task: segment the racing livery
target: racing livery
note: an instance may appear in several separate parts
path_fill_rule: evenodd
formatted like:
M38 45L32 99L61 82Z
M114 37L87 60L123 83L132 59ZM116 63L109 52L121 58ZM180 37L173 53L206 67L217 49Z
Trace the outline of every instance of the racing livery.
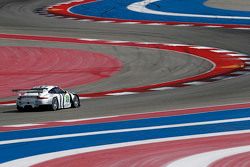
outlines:
M13 90L14 92L18 92L19 96L16 102L18 112L19 111L23 111L31 109L38 108L44 106L48 106L50 110L54 111L59 109L68 108L75 108L80 107L80 102L79 97L78 95L64 90L57 86L37 86L39 87L34 87L30 89L21 89Z

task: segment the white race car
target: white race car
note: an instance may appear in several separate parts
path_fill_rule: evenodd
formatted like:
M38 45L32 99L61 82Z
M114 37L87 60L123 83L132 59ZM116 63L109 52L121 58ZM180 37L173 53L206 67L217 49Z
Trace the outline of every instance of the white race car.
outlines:
M41 107L44 106L48 106L50 110L54 111L59 109L68 108L75 108L80 107L80 100L78 95L64 90L60 88L57 86L37 86L39 87L34 87L30 89L21 89L13 90L14 92L18 92L19 96L16 102L18 112L19 111L23 111Z

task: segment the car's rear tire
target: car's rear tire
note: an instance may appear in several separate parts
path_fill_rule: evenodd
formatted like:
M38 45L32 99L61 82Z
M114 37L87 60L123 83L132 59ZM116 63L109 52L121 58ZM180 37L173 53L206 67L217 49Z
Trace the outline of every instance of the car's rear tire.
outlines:
M57 98L54 97L52 100L52 104L51 104L50 108L52 111L56 111L58 108L59 103L58 102Z
M22 107L17 106L17 111L22 112L24 111L24 108Z
M76 108L80 107L80 101L79 97L75 95L72 101L72 106L71 104L72 108Z

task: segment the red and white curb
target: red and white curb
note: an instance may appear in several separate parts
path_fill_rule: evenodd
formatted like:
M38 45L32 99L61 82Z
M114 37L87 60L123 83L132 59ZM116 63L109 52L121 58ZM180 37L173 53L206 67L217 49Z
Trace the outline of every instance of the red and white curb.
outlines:
M241 75L249 74L250 68L250 59L247 55L228 50L224 50L212 47L201 46L181 44L160 43L154 42L143 42L121 41L106 40L98 39L76 38L61 37L47 36L25 35L15 34L0 34L0 38L5 39L18 39L23 40L44 41L63 42L83 44L108 45L126 47L136 47L145 48L156 49L179 52L180 53L188 54L207 60L213 64L213 68L206 72L198 75L177 80L168 82L164 82L156 84L149 85L130 88L126 88L115 90L101 92L97 92L79 95L81 99L87 99L108 96L113 96L132 95L144 92L153 91L161 91L170 90L182 87L198 85L201 85L215 81L229 79L234 78ZM0 106L13 105L16 103L13 101L8 101L4 102L0 102Z
M225 28L241 30L250 30L250 26L248 25L225 24L215 24L199 23L179 22L162 22L152 21L132 20L124 20L120 19L104 18L91 16L79 15L71 13L68 9L76 5L83 4L92 3L90 2L94 2L97 0L74 0L76 1L71 1L57 4L49 7L39 8L34 11L36 13L50 17L62 18L67 19L74 20L91 22L106 23L130 24L139 24L155 26L159 26L168 25L180 27L195 27L216 28Z
M248 108L250 107L250 103L240 103L236 104L232 104L213 106L208 106L200 108L191 108L179 109L163 111L159 111L143 113L126 114L122 115L116 115L99 117L87 118L75 119L65 120L61 120L48 122L30 123L11 125L4 125L0 126L0 132L14 131L21 130L34 129L51 127L70 126L77 125L90 124L103 123L120 121L124 121L140 119L155 118L159 117L174 116L192 114L211 112L215 111L224 110L239 109Z

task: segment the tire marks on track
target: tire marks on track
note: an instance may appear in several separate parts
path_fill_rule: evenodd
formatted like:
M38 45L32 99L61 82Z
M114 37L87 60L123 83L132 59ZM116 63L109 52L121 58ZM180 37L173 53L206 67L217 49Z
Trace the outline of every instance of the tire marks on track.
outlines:
M90 93L86 94L80 94L81 99L85 99L94 98L108 96L112 96L131 95L149 91L164 91L170 89L174 89L183 87L188 86L201 85L215 81L234 78L241 75L248 74L250 67L250 59L247 55L239 53L232 51L209 47L204 46L200 46L181 44L162 43L152 42L143 42L121 41L117 41L97 39L75 38L68 38L49 36L22 35L22 34L0 34L0 38L7 39L15 39L28 40L43 41L64 42L69 43L88 44L105 45L109 45L125 47L135 47L168 50L183 53L202 58L212 63L214 67L211 70L196 76L189 77L173 81L160 83L156 84L137 87L120 89L116 90L107 91ZM10 101L6 102L1 102L0 105L6 105L13 104L15 101Z

